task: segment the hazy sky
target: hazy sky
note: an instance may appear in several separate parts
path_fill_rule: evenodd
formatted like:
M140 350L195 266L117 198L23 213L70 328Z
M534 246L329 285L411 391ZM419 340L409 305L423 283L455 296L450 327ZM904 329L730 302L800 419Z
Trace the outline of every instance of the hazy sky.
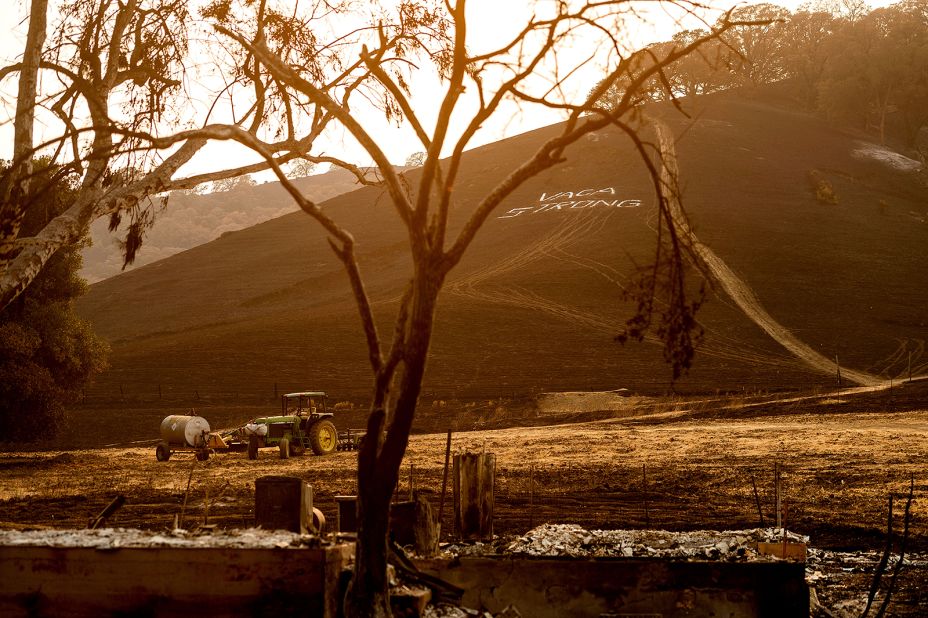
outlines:
M521 0L470 0L468 7L469 26L468 46L472 51L490 47L514 34L528 19L526 3ZM486 124L472 143L471 147L560 121L564 115L554 111L525 111L509 108ZM665 40L679 27L674 23L680 15L669 15L654 2L640 2L635 5L642 19L636 19L627 31L630 45L636 47L658 40ZM0 55L0 66L16 61L21 55L27 24L28 0L0 0L9 7L0 16ZM422 149L410 131L393 128L370 117L381 146L394 163L403 163L408 155ZM231 161L240 162L255 158L251 154L227 144L219 144L206 148L182 173L203 172L215 167L217 162ZM8 157L11 138L10 118L15 104L15 79L8 78L0 86L0 157ZM436 102L442 94L439 81L426 79L414 84L415 102L424 112L426 126L438 108ZM328 135L327 150L332 154L364 164L371 161L360 148L336 134ZM581 91L588 91L602 73L602 65L591 64L572 78L574 87ZM577 58L587 56L591 50L583 49L583 41L578 41L576 49L571 49ZM800 4L801 0L776 3L793 10ZM689 27L699 27L698 20L683 24ZM707 14L710 22L718 15L718 11ZM732 3L717 3L711 5L726 8ZM882 0L874 4L889 4L888 0Z

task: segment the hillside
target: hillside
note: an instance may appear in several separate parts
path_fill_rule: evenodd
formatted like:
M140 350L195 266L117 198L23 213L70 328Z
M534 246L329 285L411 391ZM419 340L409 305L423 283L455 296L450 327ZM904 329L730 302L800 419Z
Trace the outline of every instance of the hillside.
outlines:
M297 210L277 182L249 187L240 187L231 191L197 195L175 192L171 194L168 207L159 213L153 226L146 235L144 245L137 254L135 262L125 269L130 270L168 257L217 238L226 232L243 229ZM117 241L125 237L125 228L111 234L108 229L108 220L102 219L92 223L90 232L91 244L82 251L84 262L80 275L92 283L121 273L123 265L123 255ZM293 180L311 199L321 202L340 194L357 188L355 177L345 170L337 169L328 172Z
M662 114L675 131L686 206L696 235L747 285L771 317L823 357L838 358L842 366L889 378L926 367L924 342L928 337L928 277L924 265L928 235L928 193L912 170L917 164L827 125L817 118L753 100L718 94L701 100L689 119L673 111ZM612 340L632 308L619 299L635 263L646 263L653 248L654 195L629 140L612 130L597 133L568 151L569 161L525 184L485 226L467 257L451 275L442 298L424 399L519 397L542 391L628 389L662 393L669 387L669 373L655 344L618 345ZM78 308L112 344L111 368L86 393L87 403L149 402L164 407L273 398L274 389L324 388L338 400L363 401L370 382L359 324L344 274L317 225L301 213L291 213L94 285ZM717 288L699 315L707 334L690 375L675 385L681 391L808 388L835 384L834 376L802 363L771 338ZM364 188L326 201L325 210L355 234L362 270L385 330L410 269L402 233L389 203L377 189ZM457 187L455 209L463 213L555 128L546 128L471 151ZM838 204L818 202L810 177L823 178L833 186ZM552 207L554 203L598 200L584 208Z

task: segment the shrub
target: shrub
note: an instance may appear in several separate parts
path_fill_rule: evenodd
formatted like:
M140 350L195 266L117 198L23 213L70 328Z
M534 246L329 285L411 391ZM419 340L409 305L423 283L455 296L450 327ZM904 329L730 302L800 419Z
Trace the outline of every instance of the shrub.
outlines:
M810 184L817 200L822 203L835 205L838 204L838 198L833 186L817 169L811 169L808 174Z

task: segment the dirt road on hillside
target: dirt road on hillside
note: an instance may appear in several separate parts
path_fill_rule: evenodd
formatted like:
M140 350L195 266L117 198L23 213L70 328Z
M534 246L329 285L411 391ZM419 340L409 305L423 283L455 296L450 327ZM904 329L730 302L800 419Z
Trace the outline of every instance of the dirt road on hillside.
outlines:
M560 227L526 248L498 262L449 281L447 288L448 293L472 300L539 311L574 324L583 325L588 331L601 333L611 338L621 329L621 322L603 311L586 311L575 305L557 301L519 286L493 284L503 275L528 268L532 263L546 259L561 261L586 270L607 281L621 293L626 289L623 274L608 264L593 259L576 250L589 236L600 232L608 223L613 212L578 211L570 216ZM791 358L774 356L761 350L750 349L741 341L731 340L715 332L711 342L699 351L702 355L770 366L781 366L793 362ZM663 345L657 336L647 334L644 339L650 344Z
M651 118L656 132L663 162L662 179L665 185L673 189L669 204L675 225L688 237L697 256L704 264L715 280L743 312L771 337L809 367L826 374L833 374L836 368L834 362L814 350L796 337L786 328L777 322L763 307L750 287L709 248L700 242L690 228L677 198L677 180L679 173L672 130L663 121ZM864 386L878 386L884 381L868 373L845 368L841 368L842 377Z
M497 263L480 269L448 282L448 292L457 296L489 303L532 309L584 326L588 329L612 336L616 330L616 324L603 314L583 311L574 306L557 302L517 286L488 286L487 283L507 273L522 270L532 263L547 258L562 259L594 272L620 289L624 289L619 274L607 264L569 253L570 247L583 241L586 237L599 231L606 225L612 213L604 215L590 212L578 212L552 233L520 251Z

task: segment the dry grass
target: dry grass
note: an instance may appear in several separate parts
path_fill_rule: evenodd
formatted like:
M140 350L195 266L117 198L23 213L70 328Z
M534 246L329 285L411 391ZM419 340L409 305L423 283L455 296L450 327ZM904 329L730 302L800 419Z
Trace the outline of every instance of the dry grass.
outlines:
M607 528L643 525L643 492L647 492L651 525L670 528L731 528L758 523L750 477L757 479L768 521L773 517L771 487L775 462L785 470L785 496L790 526L814 534L821 530L825 543L854 544L854 534L867 532L856 541L867 544L866 535L882 526L886 499L890 492L901 492L914 475L917 493L928 491L928 470L923 466L928 442L928 411L894 413L805 414L744 419L669 419L663 423L639 424L642 419L617 419L555 426L455 433L453 452L484 451L496 454L498 491L496 520L499 531L520 531L529 521L566 521ZM26 524L80 526L118 492L128 496L127 504L113 524L164 529L180 508L191 466L195 467L187 512L195 519L202 515L209 495L211 519L231 525L245 525L251 516L254 480L262 475L281 474L302 477L313 485L316 501L334 521L334 495L354 493L354 453L280 460L272 448L261 452L258 461L248 461L243 453L218 454L201 464L180 453L164 464L155 461L153 448L117 448L36 454L8 453L0 455L0 521ZM414 486L438 500L444 456L444 434L413 436L401 476L400 495L408 493L411 466ZM916 501L913 538L928 540L926 504ZM533 485L534 489L534 514L525 509ZM648 486L643 486L643 465L647 470Z

